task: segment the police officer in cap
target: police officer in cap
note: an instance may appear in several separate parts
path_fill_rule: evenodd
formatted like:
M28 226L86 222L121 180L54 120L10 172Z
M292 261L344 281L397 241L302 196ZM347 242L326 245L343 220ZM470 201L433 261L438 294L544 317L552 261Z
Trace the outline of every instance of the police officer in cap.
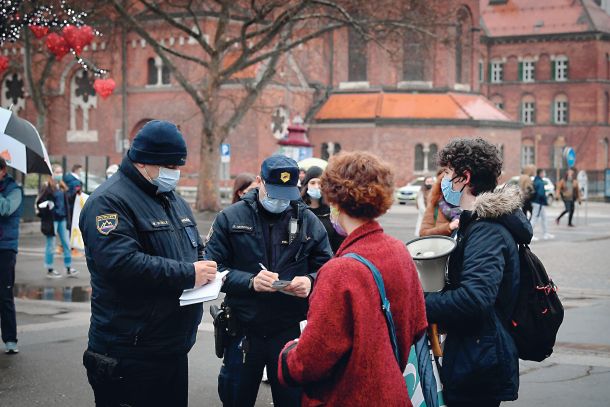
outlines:
M117 173L94 191L83 208L79 224L83 235L87 264L91 275L92 297L88 348L82 359L98 406L186 406L188 402L188 363L187 354L195 342L197 329L202 317L202 304L180 307L179 298L183 290L207 284L215 278L216 262L203 260L203 247L191 209L174 191L180 176L179 166L185 165L187 154L186 143L178 128L170 122L154 120L146 124L136 136Z
M260 186L243 196L241 200L219 214L213 224L206 247L206 258L215 260L221 268L230 270L221 288L226 294L225 305L229 307L231 318L235 319L237 332L230 336L224 352L224 360L219 376L219 394L224 406L254 407L264 367L266 367L271 386L274 406L300 406L300 389L281 387L276 376L278 356L285 342L300 335L299 321L306 319L307 299L315 282L316 271L333 256L325 228L313 212L301 201L297 185L299 169L295 161L285 156L275 155L264 160L257 180ZM280 284L289 284L282 288Z

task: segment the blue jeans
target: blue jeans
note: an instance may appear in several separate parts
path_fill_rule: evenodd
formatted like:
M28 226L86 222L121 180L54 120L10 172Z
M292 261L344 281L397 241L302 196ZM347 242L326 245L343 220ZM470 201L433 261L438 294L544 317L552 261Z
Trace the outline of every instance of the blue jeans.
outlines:
M71 267L72 260L71 255L71 250L69 244L68 231L66 227L66 220L65 218L59 221L54 221L54 226L55 234L59 236L61 244L63 248L64 258L64 266L67 268ZM53 268L55 249L55 236L46 236L45 259L45 268L49 269Z

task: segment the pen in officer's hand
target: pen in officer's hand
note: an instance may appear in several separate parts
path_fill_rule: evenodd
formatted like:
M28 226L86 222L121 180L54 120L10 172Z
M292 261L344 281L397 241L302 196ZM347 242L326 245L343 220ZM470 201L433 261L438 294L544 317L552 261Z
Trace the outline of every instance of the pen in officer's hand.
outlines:
M260 266L262 270L266 270L267 272L267 268L261 263L258 263L259 267Z

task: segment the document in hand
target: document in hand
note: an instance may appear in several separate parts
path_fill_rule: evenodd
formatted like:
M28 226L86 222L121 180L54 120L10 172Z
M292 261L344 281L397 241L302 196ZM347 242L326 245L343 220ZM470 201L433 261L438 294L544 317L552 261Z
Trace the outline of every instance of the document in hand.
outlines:
M196 288L184 290L180 298L180 306L184 306L208 301L215 300L219 295L223 280L223 278L230 270L224 270L226 271L216 273L215 280L203 286Z

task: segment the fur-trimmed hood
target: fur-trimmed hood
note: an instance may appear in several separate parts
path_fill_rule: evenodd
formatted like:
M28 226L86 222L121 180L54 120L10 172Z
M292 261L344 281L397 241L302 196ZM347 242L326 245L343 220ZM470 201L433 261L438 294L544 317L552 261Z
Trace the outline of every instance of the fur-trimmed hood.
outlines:
M479 219L487 219L496 221L503 224L511 233L518 243L530 243L533 234L532 228L530 223L521 209L522 205L522 198L520 190L518 186L506 186L496 191L484 193L478 196L475 201L473 211Z

